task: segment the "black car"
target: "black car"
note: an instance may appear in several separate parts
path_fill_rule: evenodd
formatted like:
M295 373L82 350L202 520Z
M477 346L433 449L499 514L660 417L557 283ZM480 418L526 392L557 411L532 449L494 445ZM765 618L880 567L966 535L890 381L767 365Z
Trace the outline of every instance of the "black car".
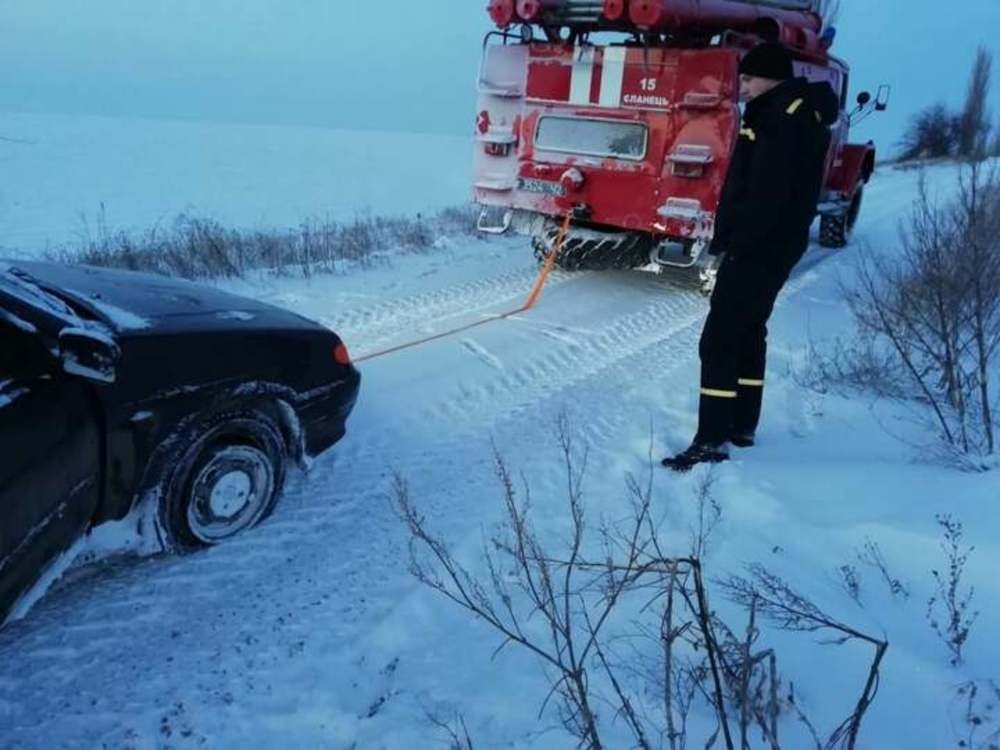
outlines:
M346 420L356 400L361 378L337 334L291 312L193 283L153 275L64 264L0 260L0 622L48 564L93 525L125 517L141 499L156 503L159 530L169 547L181 550L216 544L263 520L273 509L282 489L287 463L323 452L344 435Z

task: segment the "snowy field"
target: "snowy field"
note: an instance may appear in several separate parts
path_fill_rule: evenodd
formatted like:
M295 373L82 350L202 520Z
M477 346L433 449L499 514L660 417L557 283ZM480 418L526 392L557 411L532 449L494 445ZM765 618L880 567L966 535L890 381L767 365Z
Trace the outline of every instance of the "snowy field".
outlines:
M583 499L592 522L626 515L625 475L646 476L650 440L654 458L686 446L695 427L698 338L707 303L694 292L652 275L636 273L555 273L535 310L450 338L362 363L362 394L343 442L291 480L275 516L234 543L188 557L118 555L72 570L27 615L0 632L0 748L448 748L447 733L427 719L463 717L475 748L573 748L552 709L538 716L548 688L537 660L512 646L491 659L500 637L409 576L407 535L388 502L393 471L407 477L413 499L466 565L481 573L482 537L502 516L502 496L493 475L490 440L531 485L534 521L544 541L557 550L566 533L565 472L553 434L554 421L566 413L578 445L589 452ZM758 446L713 471L721 518L704 561L713 607L738 630L746 616L715 591L712 581L761 561L838 619L890 643L879 688L857 746L874 750L945 750L967 733L955 688L971 679L1000 679L1000 591L995 578L1000 552L997 475L962 473L931 462L919 447L932 437L899 406L803 390L789 373L802 363L810 339L823 343L851 329L838 286L860 254L893 252L898 220L916 194L917 173L882 169L870 187L854 244L840 253L812 248L779 301L773 320L765 415ZM367 135L341 145L338 133L296 131L269 142L266 129L217 130L218 153L200 163L185 124L153 125L150 131L84 120L59 126L61 154L78 153L64 173L40 174L26 156L10 157L28 185L21 209L9 201L14 182L4 181L3 245L72 235L73 216L103 199L124 224L141 226L189 205L229 222L295 223L304 214L368 209L411 211L462 199L465 183L463 142L432 141L427 163L407 162L413 175L435 172L435 190L414 192L396 175L352 153L341 169L358 168L356 206L324 159L371 143ZM445 240L432 253L402 256L375 270L318 278L240 281L228 288L302 312L339 330L355 357L519 306L536 274L526 240ZM794 682L796 702L825 737L853 707L866 677L871 654L862 644L820 645L823 635L781 632L765 625L757 645L776 649L784 679ZM980 611L958 669L924 619L934 570L945 566L935 514L960 518L973 545L964 583L976 587L973 609ZM687 554L697 488L709 469L678 477L657 468L653 474L654 508L668 552ZM127 177L162 137L171 143L147 168L166 179L162 192L129 194ZM867 540L875 541L910 597L893 596L877 571L857 561ZM128 164L111 164L84 153L80 128L103 149L121 134ZM802 723L788 713L780 725L784 748L814 748ZM714 724L702 708L691 715L689 747L703 747ZM836 570L850 563L860 572L859 604L845 592ZM955 169L937 166L928 175L932 190L954 192ZM608 709L602 717L611 748L633 746ZM424 138L403 136L387 152L402 154ZM94 549L131 529L99 530ZM145 174L134 177L145 188L159 181ZM84 189L95 171L100 189Z
M366 214L408 214L431 211L468 200L472 139L438 135L343 131L319 128L263 126L114 118L0 113L0 248L9 254L38 251L97 235L103 222L108 230L143 230L172 221L181 212L214 219L239 228L290 227L308 218L343 220ZM435 189L425 189L430 178Z

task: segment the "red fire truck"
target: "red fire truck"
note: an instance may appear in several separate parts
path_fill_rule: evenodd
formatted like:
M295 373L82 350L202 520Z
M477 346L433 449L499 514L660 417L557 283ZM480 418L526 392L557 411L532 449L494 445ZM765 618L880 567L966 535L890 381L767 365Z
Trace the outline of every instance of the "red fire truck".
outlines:
M863 190L875 167L875 145L848 143L850 124L887 105L888 87L880 87L877 98L861 92L851 113L847 112L849 68L829 51L835 31L823 25L821 0L490 0L487 11L498 28L486 36L479 81L474 184L475 199L482 207L479 230L492 233L515 231L531 236L539 259L551 251L564 216L571 214L571 227L556 262L565 269L645 268L649 271L669 267L693 269L708 283L706 248L711 239L717 206L740 122L738 64L744 53L763 40L781 41L794 56L796 75L828 83L840 97L841 115L835 123L820 214L820 245L844 247L860 210Z

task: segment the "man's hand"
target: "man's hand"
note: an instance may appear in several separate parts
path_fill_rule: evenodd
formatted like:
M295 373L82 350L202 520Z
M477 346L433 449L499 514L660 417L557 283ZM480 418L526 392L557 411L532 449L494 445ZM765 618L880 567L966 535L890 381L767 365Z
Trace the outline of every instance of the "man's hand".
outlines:
M700 290L703 295L710 296L714 290L716 283L719 268L723 260L725 252L712 253L710 249L709 253L712 257L710 261L701 268L699 272Z

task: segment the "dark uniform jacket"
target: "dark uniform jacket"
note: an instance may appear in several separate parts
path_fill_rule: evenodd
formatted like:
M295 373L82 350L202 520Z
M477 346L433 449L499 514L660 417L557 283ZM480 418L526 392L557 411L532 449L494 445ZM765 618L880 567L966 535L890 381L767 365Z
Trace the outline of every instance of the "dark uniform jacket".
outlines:
M815 215L823 181L830 138L829 125L836 121L839 110L837 98L828 83L811 84L803 78L795 78L782 83L770 91L748 102L717 213L712 253L725 252L731 258L760 264L780 279L785 280L808 246L809 230Z

